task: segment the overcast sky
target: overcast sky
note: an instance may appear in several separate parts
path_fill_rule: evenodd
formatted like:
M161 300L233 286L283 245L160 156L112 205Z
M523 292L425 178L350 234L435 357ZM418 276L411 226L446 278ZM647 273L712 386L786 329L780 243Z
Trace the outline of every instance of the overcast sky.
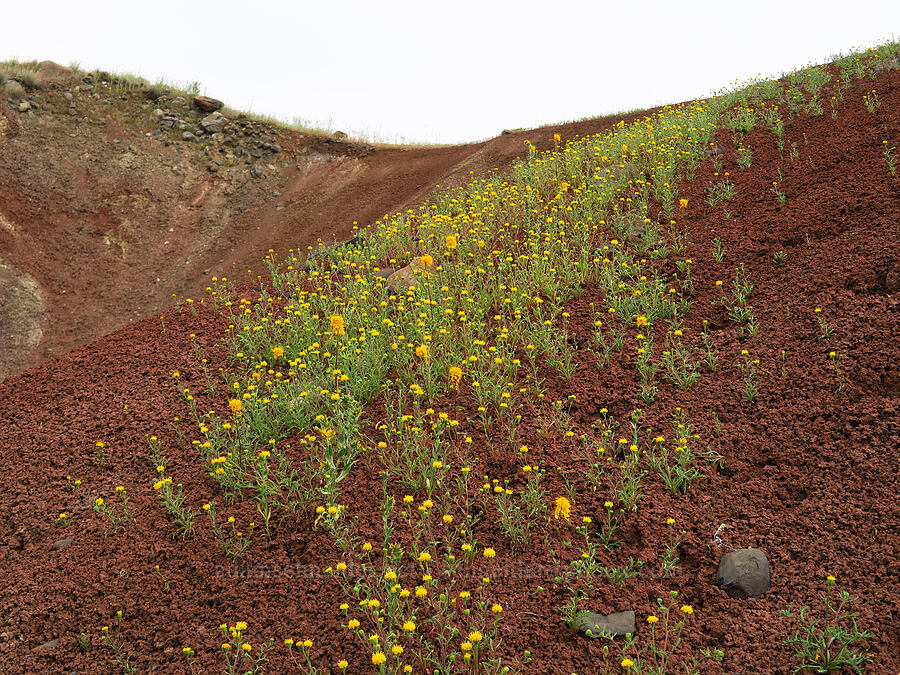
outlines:
M809 63L827 60L834 54L891 40L891 29L900 30L900 2L859 0L826 1L680 2L637 1L605 2L455 0L290 2L204 0L200 2L64 1L5 2L0 21L0 59L43 60L134 74L179 85L198 80L202 92L225 101L228 106L293 121L296 117L332 129L386 141L456 143L492 137L505 128L529 127L701 97L720 88L759 75L776 76Z

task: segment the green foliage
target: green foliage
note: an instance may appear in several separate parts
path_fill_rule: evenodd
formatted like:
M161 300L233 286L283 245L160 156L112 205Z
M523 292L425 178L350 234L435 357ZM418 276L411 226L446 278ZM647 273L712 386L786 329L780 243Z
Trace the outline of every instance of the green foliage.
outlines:
M867 631L860 631L857 622L857 614L849 611L851 604L859 598L851 598L849 592L844 589L836 590L834 578L828 577L826 592L822 598L825 609L825 620L809 618L808 614L810 607L802 606L799 612L800 629L783 643L795 647L795 656L799 663L792 672L797 673L807 670L817 673L827 673L841 669L848 668L857 673L862 673L864 664L871 662L872 658L851 647L853 643L875 636ZM793 618L793 614L790 608L781 612L786 617Z

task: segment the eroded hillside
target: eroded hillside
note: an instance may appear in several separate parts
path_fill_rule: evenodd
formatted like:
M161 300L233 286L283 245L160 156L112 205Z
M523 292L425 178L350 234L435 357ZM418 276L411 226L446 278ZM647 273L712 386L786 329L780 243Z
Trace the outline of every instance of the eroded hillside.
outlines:
M254 277L267 249L300 247L349 238L355 221L364 226L385 214L421 202L436 185L460 184L473 173L504 166L525 153L525 138L541 147L550 147L555 130L569 137L592 132L618 119L610 118L527 132L507 133L489 141L453 147L385 147L274 126L228 110L200 110L185 93L157 87L140 87L105 73L80 73L47 61L24 69L7 70L0 95L0 380L107 333L129 322L171 306L174 296L202 294L212 277Z

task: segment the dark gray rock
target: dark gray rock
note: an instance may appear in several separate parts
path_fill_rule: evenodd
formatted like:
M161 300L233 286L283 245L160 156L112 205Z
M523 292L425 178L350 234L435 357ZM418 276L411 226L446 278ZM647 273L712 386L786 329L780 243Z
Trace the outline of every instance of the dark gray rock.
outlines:
M224 129L227 120L220 112L213 112L200 120L199 124L204 131L209 134L221 133Z
M252 177L259 178L264 176L264 171L258 166L254 166L249 170Z
M718 567L716 585L724 590L730 597L741 599L759 597L771 589L769 563L763 551L753 548L748 548L729 552L722 557Z
M57 637L46 642L42 644L35 648L37 650L51 649L57 647L61 639Z
M62 539L55 542L51 545L51 550L60 550L65 548L73 543L73 539Z
M193 142L197 141L198 137L189 131L183 131L182 135L182 139L186 141Z
M635 629L635 612L630 610L625 610L606 615L597 613L585 612L579 617L576 626L577 631L582 633L589 637L596 638L607 635L614 637L623 637L628 634L634 635Z

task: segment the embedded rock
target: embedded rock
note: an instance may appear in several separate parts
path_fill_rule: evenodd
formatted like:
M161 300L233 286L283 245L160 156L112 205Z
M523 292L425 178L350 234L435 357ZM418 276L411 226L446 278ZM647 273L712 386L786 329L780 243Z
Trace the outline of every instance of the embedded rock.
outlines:
M14 101L22 98L25 94L24 88L17 80L10 79L5 82L3 86L6 93L7 98Z
M580 616L576 625L577 631L582 633L589 637L598 638L604 635L615 637L623 637L628 634L634 635L635 629L635 612L630 610L626 610L612 613L608 615L586 612Z
M388 279L396 272L395 268L391 267L385 267L375 270L374 276L386 281Z
M874 74L878 75L886 71L891 70L900 69L900 58L896 57L878 63L873 67Z
M195 96L191 102L191 107L203 113L211 113L219 111L225 105L222 101L212 98L204 96Z
M219 112L213 112L200 120L199 125L206 133L211 135L217 133L221 133L224 129L227 118Z
M435 262L431 261L431 265L426 264L422 257L415 257L409 265L394 272L387 278L387 285L394 290L407 290L412 287L420 285L419 278L430 276L434 273L433 263Z
M771 588L770 579L769 563L766 556L760 549L748 548L729 552L722 557L718 567L716 585L724 590L730 597L741 599L759 597Z

